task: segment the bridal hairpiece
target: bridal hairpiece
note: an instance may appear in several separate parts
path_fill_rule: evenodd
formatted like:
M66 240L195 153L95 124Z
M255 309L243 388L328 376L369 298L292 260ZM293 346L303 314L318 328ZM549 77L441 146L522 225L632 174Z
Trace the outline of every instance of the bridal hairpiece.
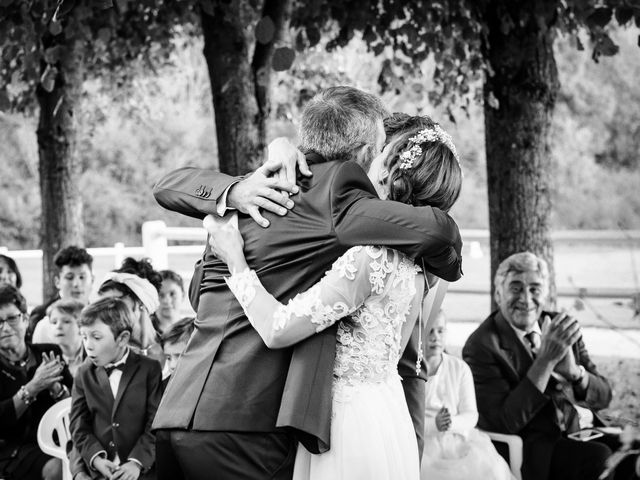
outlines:
M418 134L410 138L408 143L413 145L400 154L400 161L399 170L406 170L412 168L414 162L423 152L421 144L428 142L433 142L437 141L445 145L453 154L459 165L460 163L457 151L453 143L451 136L441 128L439 124L435 124L422 130Z

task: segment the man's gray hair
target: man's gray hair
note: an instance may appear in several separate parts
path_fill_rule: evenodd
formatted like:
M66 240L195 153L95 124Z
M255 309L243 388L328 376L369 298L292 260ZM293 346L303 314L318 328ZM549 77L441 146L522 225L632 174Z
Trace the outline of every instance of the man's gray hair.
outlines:
M507 276L510 272L521 273L531 271L539 273L547 287L549 283L549 272L547 262L543 259L530 252L520 252L511 255L501 262L496 272L494 279L495 291L501 290Z
M314 152L324 157L325 161L342 160L351 160L355 151L364 146L375 147L378 133L378 121L382 119L388 114L380 99L373 95L352 87L344 86L337 86L323 90L313 97L304 108L302 115L299 134L300 148L303 152Z

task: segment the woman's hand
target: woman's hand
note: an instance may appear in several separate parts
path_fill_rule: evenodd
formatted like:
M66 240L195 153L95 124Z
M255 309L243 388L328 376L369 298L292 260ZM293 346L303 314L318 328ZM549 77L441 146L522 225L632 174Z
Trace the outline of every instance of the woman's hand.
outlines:
M29 392L34 397L39 393L53 386L56 382L60 382L62 378L63 363L57 358L52 355L50 357L43 353L43 359L41 364L37 368L32 379L27 383L26 388Z
M441 432L448 431L451 426L451 415L446 407L442 407L436 416L435 419L437 429Z
M244 270L248 268L243 251L244 241L237 227L237 215L228 215L222 218L211 215L207 215L203 221L203 225L210 235L209 242L213 252L217 257L226 263L231 273Z

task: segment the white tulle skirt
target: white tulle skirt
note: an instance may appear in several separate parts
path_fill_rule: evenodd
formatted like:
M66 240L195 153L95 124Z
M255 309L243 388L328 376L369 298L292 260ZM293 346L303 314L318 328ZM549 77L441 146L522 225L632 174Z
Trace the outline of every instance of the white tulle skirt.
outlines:
M298 480L419 480L419 463L416 437L404 395L399 375L394 375L383 383L361 384L354 386L339 386L334 393L330 451L315 456L299 445L297 453L293 479Z
M460 434L448 432L426 435L421 468L421 480L448 480L471 479L496 480L509 480L514 478L511 473L507 464L495 449L488 436L476 429L472 429L466 438Z

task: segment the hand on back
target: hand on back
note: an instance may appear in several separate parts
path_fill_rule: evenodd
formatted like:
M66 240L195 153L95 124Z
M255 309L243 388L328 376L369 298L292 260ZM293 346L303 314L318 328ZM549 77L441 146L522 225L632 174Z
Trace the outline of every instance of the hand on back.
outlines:
M300 191L295 183L297 166L303 175L310 176L311 172L302 153L285 138L277 138L269 146L269 158L264 164L248 177L232 186L227 194L228 206L250 215L261 227L269 227L269 222L260 214L260 208L282 216L286 214L287 210L293 208L294 202L288 197Z

